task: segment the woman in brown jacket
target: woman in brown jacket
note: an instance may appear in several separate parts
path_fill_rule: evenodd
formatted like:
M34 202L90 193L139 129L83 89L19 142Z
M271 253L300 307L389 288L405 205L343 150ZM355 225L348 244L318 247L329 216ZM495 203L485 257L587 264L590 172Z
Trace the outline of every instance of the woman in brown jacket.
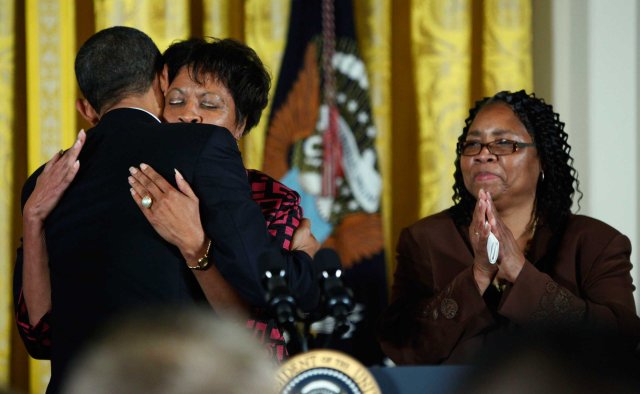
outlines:
M551 106L535 96L520 92L501 92L476 103L458 140L454 192L454 206L447 210L425 218L403 230L397 245L397 267L393 283L391 304L382 317L380 335L383 350L396 364L470 363L481 349L505 339L507 333L526 332L536 329L584 329L591 333L616 333L631 350L636 346L640 332L640 322L635 310L630 258L631 246L628 238L610 226L593 218L572 214L571 207L578 183L564 126ZM499 243L497 261L493 265L489 260L487 245L494 236Z

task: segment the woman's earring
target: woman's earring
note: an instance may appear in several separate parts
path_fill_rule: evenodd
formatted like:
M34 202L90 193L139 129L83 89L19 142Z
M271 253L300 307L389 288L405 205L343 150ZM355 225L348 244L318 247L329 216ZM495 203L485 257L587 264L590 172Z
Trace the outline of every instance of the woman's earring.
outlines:
M543 183L545 178L544 171L541 171L541 180Z

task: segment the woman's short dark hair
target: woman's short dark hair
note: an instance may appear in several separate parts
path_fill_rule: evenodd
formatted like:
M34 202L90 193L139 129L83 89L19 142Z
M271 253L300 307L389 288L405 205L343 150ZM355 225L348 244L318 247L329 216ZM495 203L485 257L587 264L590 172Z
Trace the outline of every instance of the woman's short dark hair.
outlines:
M271 79L261 60L253 49L233 39L219 39L208 37L204 39L199 37L173 43L164 53L165 63L168 67L169 82L172 82L182 67L188 67L192 79L198 83L203 83L206 76L211 76L225 86L229 91L234 101L236 110L236 123L246 121L243 135L258 124L263 110L267 105Z
M144 33L136 29L122 26L116 26L99 31L89 38L80 48L75 60L75 72L80 90L98 114L129 95L143 94L149 90L154 79L163 66L161 54L151 38Z
M568 135L564 130L564 123L560 121L559 114L555 113L552 106L545 103L543 99L538 98L521 90L516 92L502 91L491 97L487 97L476 102L475 106L470 110L462 133L458 139L459 143L465 141L470 126L479 112L488 105L499 102L504 103L510 107L523 124L535 143L544 176L539 176L537 184L535 206L535 218L549 225L554 230L558 229L565 221L570 214L574 195L577 191L580 195L577 172L573 167L573 159L570 153L572 147L567 143ZM460 164L460 152L457 152L455 163L454 184L453 188L454 192L453 199L455 206L452 211L457 222L466 224L470 223L476 199L465 187Z

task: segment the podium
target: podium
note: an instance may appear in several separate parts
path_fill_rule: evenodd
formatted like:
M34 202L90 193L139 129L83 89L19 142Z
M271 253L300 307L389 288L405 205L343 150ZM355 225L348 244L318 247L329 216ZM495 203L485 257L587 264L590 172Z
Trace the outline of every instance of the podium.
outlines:
M465 366L403 366L401 367L373 367L369 368L370 373L373 375L380 388L381 392L385 394L402 394L451 393L455 392L461 382L465 380L467 375L471 370L471 367Z
M397 394L453 393L460 389L460 384L466 382L468 374L473 370L471 366L413 366L391 367L372 367L368 368L355 359L348 355L338 351L323 349L317 349L296 355L281 365L276 376L278 392L288 394L296 394L316 392L330 393Z

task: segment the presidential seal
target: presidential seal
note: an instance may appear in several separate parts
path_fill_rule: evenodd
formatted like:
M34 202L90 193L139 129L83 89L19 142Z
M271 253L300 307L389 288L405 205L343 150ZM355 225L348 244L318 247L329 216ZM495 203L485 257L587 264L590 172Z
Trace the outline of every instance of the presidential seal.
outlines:
M279 368L277 375L278 392L284 394L381 394L380 388L372 375L365 366L353 358L341 352L324 350L315 350L298 355L290 359Z

